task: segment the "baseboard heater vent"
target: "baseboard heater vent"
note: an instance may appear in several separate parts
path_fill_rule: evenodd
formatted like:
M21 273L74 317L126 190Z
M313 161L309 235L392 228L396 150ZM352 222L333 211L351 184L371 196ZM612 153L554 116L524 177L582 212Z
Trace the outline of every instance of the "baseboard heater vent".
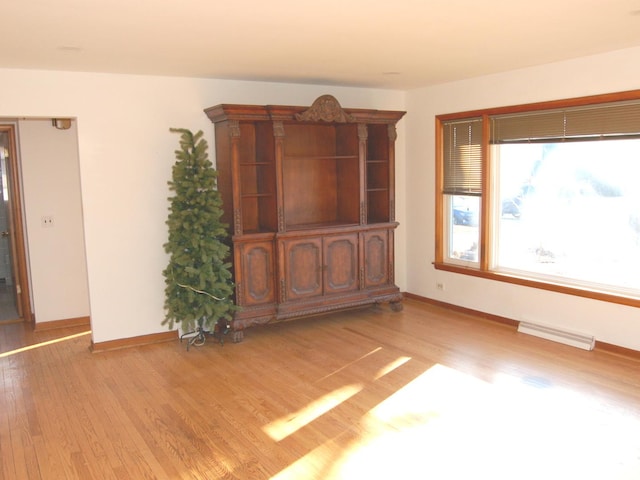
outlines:
M595 343L595 337L593 336L558 329L553 327L521 321L518 327L518 332L532 335L586 350L593 350Z

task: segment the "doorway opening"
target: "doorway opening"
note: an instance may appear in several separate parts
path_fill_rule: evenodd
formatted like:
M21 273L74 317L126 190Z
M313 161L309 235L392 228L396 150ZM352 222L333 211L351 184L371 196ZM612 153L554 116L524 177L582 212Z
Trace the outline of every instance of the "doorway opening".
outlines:
M17 155L16 128L14 124L0 124L0 323L6 323L24 321L33 322L31 311L27 274L24 228L18 169L19 164Z

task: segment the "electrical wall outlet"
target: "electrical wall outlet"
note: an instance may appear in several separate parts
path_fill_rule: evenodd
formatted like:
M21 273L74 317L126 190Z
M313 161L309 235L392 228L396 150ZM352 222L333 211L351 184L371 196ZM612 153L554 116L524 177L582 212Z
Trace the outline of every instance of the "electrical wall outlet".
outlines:
M437 290L443 291L445 290L445 286L443 282L436 282L436 286Z
M42 216L41 219L41 223L43 228L48 228L53 227L54 223L53 217L51 216Z

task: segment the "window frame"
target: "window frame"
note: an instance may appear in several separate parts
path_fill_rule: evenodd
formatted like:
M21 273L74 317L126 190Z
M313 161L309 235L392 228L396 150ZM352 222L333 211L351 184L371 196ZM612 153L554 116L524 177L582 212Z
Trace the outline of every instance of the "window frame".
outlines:
M495 189L491 180L493 176L492 167L493 163L490 157L490 117L493 116L592 105L629 100L640 100L640 90L628 91L532 103L439 115L435 116L435 152L436 156L435 189L435 260L433 264L435 269L550 291L635 307L640 307L640 297L625 296L621 294L600 291L567 283L558 283L531 278L513 273L495 271L490 269L491 233L494 223L491 202ZM444 150L443 123L473 117L483 117L483 127L481 153L482 157L482 192L480 204L479 240L479 256L477 265L462 265L446 261L446 243L447 236L446 203L444 188Z

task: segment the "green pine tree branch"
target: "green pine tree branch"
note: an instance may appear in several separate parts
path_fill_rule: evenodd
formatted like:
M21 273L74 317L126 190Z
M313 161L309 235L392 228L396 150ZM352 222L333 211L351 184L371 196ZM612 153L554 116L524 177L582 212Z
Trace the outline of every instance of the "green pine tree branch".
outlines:
M228 226L221 221L223 213L221 196L217 189L217 172L208 157L208 147L201 130L194 134L189 129L171 128L171 132L180 134L179 149L175 151L176 161L172 169L172 179L167 183L171 192L169 211L166 223L168 227L168 240L164 247L169 256L169 262L163 273L165 280L165 306L166 314L164 322L172 329L175 323L181 323L184 330L190 330L201 324L211 330L220 319L230 320L238 307L232 302L234 287L232 281L229 246L225 242L228 237Z

